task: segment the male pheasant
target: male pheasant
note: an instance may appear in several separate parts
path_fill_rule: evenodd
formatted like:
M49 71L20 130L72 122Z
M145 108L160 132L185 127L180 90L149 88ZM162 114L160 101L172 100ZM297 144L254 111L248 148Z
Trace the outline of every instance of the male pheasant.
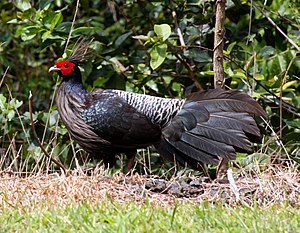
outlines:
M89 92L83 87L81 73L78 66L85 60L86 45L80 43L68 59L57 62L50 68L49 72L56 71L62 79L56 98L59 113L71 136L84 150L102 160L107 165L113 166L116 160L115 155L119 153L125 153L128 157L127 171L133 167L136 149L153 145L162 157L172 161L176 160L183 165L187 165L195 169L200 169L203 164L218 164L219 158L236 159L236 151L247 151L251 148L252 142L260 136L260 132L254 119L253 115L265 116L265 112L258 103L246 94L236 90L230 90L214 89L193 93L185 99L174 99L157 97L118 90L104 90Z

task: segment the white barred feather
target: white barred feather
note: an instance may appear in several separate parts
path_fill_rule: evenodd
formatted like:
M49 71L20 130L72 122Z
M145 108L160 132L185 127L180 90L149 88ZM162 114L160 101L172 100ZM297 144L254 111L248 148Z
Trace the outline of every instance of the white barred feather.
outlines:
M170 122L181 109L185 101L184 99L180 100L181 99L171 99L153 96L129 92L118 90L111 90L126 101L130 105L135 108L138 112L142 113L148 117L153 124L159 124L163 128L169 124Z

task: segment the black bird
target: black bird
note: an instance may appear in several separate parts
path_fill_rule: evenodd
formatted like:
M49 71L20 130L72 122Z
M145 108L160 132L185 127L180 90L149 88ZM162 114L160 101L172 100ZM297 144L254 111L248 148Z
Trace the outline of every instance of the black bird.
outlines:
M102 90L90 92L83 88L81 73L78 66L86 61L86 54L87 46L80 42L68 59L57 62L48 72L56 71L62 79L56 98L59 113L71 136L84 150L102 160L107 165L113 166L116 161L115 154L124 153L128 156L127 172L133 167L136 149L153 145L162 157L172 161L176 160L183 165L187 165L195 169L201 169L202 164L218 164L220 158L236 159L236 151L248 151L251 147L253 141L260 136L260 132L254 119L253 115L265 116L265 112L258 103L246 94L236 90L230 90L214 89L193 93L185 99L176 99L164 98L116 90Z

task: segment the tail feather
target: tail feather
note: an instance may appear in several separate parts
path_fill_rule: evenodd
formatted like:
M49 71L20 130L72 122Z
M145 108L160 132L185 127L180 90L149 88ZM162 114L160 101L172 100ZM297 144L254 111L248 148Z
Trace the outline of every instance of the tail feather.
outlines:
M181 123L186 130L188 130L192 129L196 126L198 119L197 120L197 115L193 114L191 111L184 109L182 109L178 115L178 121L181 122Z
M210 112L217 112L221 111L230 112L230 111L235 112L245 112L261 116L266 117L266 113L256 101L246 94L240 91L236 90L228 90L213 89L200 92L196 92L191 94L187 99L188 100L195 101L199 103L203 106Z
M215 113L217 112L210 114L210 119L202 124L209 125L213 126L214 127L225 129L233 129L241 131L252 134L256 136L260 136L260 132L258 128L254 119L247 113L226 112L221 112Z
M202 124L190 131L192 133L201 136L209 138L214 138L215 141L226 143L232 146L234 146L244 150L249 150L251 146L251 144L246 135L241 131L233 129L229 129L225 130L222 128L213 127L209 125Z
M170 161L174 161L175 160L184 165L188 165L192 168L198 170L202 170L203 168L203 163L198 160L191 158L193 157L188 157L183 153L170 144L165 138L162 138L161 142L159 144L155 145L156 150L166 159ZM211 158L214 160L213 163L214 164L218 162L218 159L216 158Z
M190 95L177 115L172 119L171 123L162 130L162 138L160 144L155 146L159 152L167 158L172 159L175 157L180 163L188 163L191 167L195 167L197 163L217 164L220 157L235 159L237 150L250 150L252 138L260 136L260 132L251 114L265 116L265 112L256 101L244 93L233 90L226 90L214 89L196 93Z
M196 135L189 132L187 132L182 135L181 141L184 142L189 145L208 154L214 155L217 156L224 156L228 155L229 158L234 158L235 152L234 148L233 147L222 142L216 141L215 139L211 139L209 138ZM194 159L196 159L200 156L198 156Z
M195 147L194 147L187 143L183 141L178 141L176 142L168 142L174 147L175 151L174 149L175 153L177 151L175 150L180 151L185 157L183 158L186 158L186 154L187 155L194 160L199 161L206 164L218 164L219 159L218 158L217 156L210 154L209 155L205 152ZM201 160L198 158L201 157Z

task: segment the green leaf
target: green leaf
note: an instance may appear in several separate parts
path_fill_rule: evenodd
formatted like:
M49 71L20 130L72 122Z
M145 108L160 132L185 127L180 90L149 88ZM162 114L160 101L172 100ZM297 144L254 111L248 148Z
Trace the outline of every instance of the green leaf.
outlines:
M120 36L116 39L115 43L114 43L116 48L120 47L125 41L132 33L133 32L128 32L126 33L125 33Z
M25 11L21 12L23 11L17 11L17 18L23 20L27 21L32 18L32 15L35 14L34 8L33 10L29 10ZM28 27L28 24L27 25Z
M13 110L9 110L7 114L7 117L10 122L14 117L15 115L15 111Z
M162 37L163 42L164 41L169 38L169 37L171 34L171 27L167 24L162 24L160 25L154 25L154 32L158 35L156 36Z
M172 84L172 90L179 92L177 93L181 92L181 85L179 83L175 82L173 83Z
M56 13L51 22L51 29L53 30L56 26L56 25L60 24L63 20L63 16L61 12L57 12L59 13Z
M230 44L227 48L227 52L230 54L233 48L237 43L238 42L234 42Z
M10 100L9 105L10 105L17 109L18 108L23 104L23 101L20 101L14 98Z
M282 139L284 142L292 142L290 141L297 142L297 144L300 140L300 133L296 131L297 132L291 132L284 135Z
M36 36L38 32L42 31L43 30L39 27L35 26L27 26L29 27L25 27L22 29L21 38L23 41L27 41L32 39Z
M101 29L98 27L80 27L78 28L77 28L73 30L73 34L80 34L84 32L89 32L87 33L91 32L96 31ZM60 27L62 26L60 25L59 25Z
M285 123L289 126L294 127L300 129L300 121L293 120L295 121L286 120Z
M14 3L17 8L22 11L25 11L31 8L31 5L29 0L16 0Z
M57 130L57 131L60 135L64 135L68 133L68 130L65 128L58 127Z
M6 23L9 24L17 24L18 22L16 18L11 20L10 20Z
M214 75L214 71L203 71L205 72L201 72L201 74L212 76Z
M132 36L133 39L137 39L141 40L146 41L150 40L149 36L141 35L137 35L139 36Z
M280 53L277 57L279 66L280 67L280 71L283 72L286 70L287 64L287 63L283 55L281 54Z
M43 42L47 39L47 37L53 32L49 31L47 31L43 33L41 37Z
M150 53L151 60L150 61L150 65L153 70L157 69L163 62L165 59L167 55L167 45L165 44L160 44L158 45L154 45L151 50Z
M244 71L241 69L238 69L234 70L233 76L232 74L231 76L232 78L245 79L247 79L247 76L246 76Z
M23 26L19 26L16 30L16 35L17 37L21 36L23 29L27 26L21 25Z
M258 80L265 80L265 78L263 74L256 73L255 75L255 79Z
M5 105L6 103L6 97L2 94L0 94L0 110L2 111L6 109Z
M210 56L209 56L207 52L205 52L200 49L196 48L191 48L193 49L186 50L186 53L185 51L184 55L189 58L193 58L196 62L203 63L208 63L212 62L212 60Z
M268 58L270 56L274 55L275 51L275 49L271 46L266 46L262 48L260 52L263 58Z
M292 80L294 81L290 81L284 84L282 88L283 90L289 88L291 86L296 86L296 85L298 82L298 80Z
M55 29L57 31L64 33L68 33L70 30L72 23L70 22L62 22L62 23L58 25Z
M42 116L42 120L45 124L47 121L48 120L50 121L48 122L50 127L51 127L55 125L58 118L58 114L57 110L55 110L50 113L43 113Z
M39 6L39 10L43 10L44 8L48 9L50 5L54 0L40 0Z

